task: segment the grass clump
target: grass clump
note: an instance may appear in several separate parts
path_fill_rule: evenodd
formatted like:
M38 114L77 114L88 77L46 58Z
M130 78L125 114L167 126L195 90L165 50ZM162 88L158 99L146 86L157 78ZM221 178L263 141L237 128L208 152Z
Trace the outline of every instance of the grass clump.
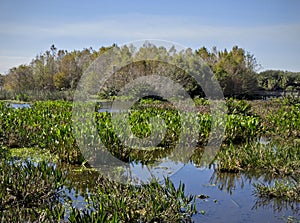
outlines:
M287 143L292 144L297 141L300 137L300 99L286 98L281 101L281 105L277 112L270 113L266 118L268 124L265 128L266 134L271 137L275 140L282 143Z
M173 183L168 179L165 179L165 184L161 185L156 181L151 182L150 184L138 186L120 184L110 180L100 177L97 181L95 190L85 199L89 202L89 208L80 210L73 208L68 219L71 222L153 222L191 222L191 217L195 212L195 196L186 196L184 193L184 185L182 184L176 189Z
M49 152L51 151L45 149L29 148L12 148L8 150L10 152L9 156L14 159L26 160L28 159L33 162L48 161L48 162L57 163L59 159L60 158L56 155Z
M219 171L235 172L251 170L259 171L276 175L299 175L300 171L300 146L280 146L272 144L261 144L257 142L250 142L243 145L232 145L222 148L217 157L218 167Z
M59 221L61 214L53 215L47 214L52 211L55 206L59 205L59 199L62 198L62 189L65 182L66 178L63 172L53 166L46 163L47 162L42 162L35 164L29 161L15 162L7 160L3 160L0 164L0 214L0 222L21 222L48 221Z
M280 180L276 180L273 185L265 185L261 183L256 183L254 184L255 190L255 194L261 197L270 198L278 198L290 201L300 201L300 184L294 181L287 180L287 181Z

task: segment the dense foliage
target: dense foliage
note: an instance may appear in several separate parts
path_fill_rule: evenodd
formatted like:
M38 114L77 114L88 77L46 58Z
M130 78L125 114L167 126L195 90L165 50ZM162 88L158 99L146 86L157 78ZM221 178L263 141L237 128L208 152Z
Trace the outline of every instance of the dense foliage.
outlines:
M71 103L65 102L37 102L33 104L31 108L15 109L9 106L9 104L1 102L0 104L1 114L0 123L1 127L0 134L1 139L0 143L5 146L12 147L32 147L45 148L54 153L59 154L60 160L70 163L80 163L84 160L76 146L75 140L72 134L71 123L72 111L72 107Z
M299 81L299 73L284 72L278 71L265 71L258 74L257 70L259 66L254 56L243 49L235 46L230 50L218 50L214 47L210 52L205 46L194 51L191 48L184 51L177 52L174 47L167 49L163 47L158 47L149 43L145 43L141 48L137 49L132 46L123 46L121 48L114 44L108 47L101 47L98 51L91 48L69 52L65 50L58 50L54 45L44 53L36 56L29 65L22 65L10 69L7 75L0 75L0 95L2 99L13 99L29 101L36 100L50 100L57 99L72 100L73 92L83 74L96 58L114 47L119 50L119 57L115 63L121 63L130 58L142 58L148 53L158 55L157 61L168 61L185 70L176 69L168 72L167 75L180 82L191 96L204 96L201 87L197 85L188 73L199 72L199 63L205 63L210 67L221 86L225 96L240 98L252 98L257 96L258 90L298 89L297 84ZM108 84L98 95L102 97L108 97L117 93L122 83L125 71L127 77L132 78L136 78L139 73L153 72L153 67L156 73L161 75L165 69L153 64L148 64L141 61L133 66L127 66L120 70L115 72L114 81L113 85Z
M55 210L60 203L60 199L63 199L64 195L63 189L66 179L66 178L62 171L56 168L52 165L45 162L35 164L28 161L18 162L11 160L3 160L4 157L0 157L2 158L0 165L0 218L1 222L18 222L31 221L29 222L38 221L59 221L63 212L52 215L50 213Z
M264 89L273 91L280 90L278 91L287 90L299 90L300 84L300 73L298 72L292 72L276 70L265 70L267 71L260 72L258 75L258 80L259 86L263 88Z

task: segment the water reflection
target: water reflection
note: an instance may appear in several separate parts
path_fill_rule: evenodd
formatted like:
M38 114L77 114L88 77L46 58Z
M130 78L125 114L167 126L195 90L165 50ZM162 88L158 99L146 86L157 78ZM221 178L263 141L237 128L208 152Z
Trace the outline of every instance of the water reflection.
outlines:
M273 213L282 213L291 211L293 214L294 215L300 214L300 206L299 202L292 201L288 201L281 199L273 198L273 199L262 197L257 197L255 204L254 204L252 209L255 210L262 209L260 208L267 209L271 209L275 212Z
M235 191L239 190L243 190L246 184L252 186L253 190L253 184L259 182L268 185L274 184L275 180L283 180L288 178L283 178L275 177L270 174L263 174L259 172L230 173L217 171L215 170L211 176L210 181L209 181L211 185L217 185L218 189L226 192L232 195ZM300 213L300 203L293 201L288 201L281 199L275 198L271 198L273 199L258 196L252 192L255 202L251 210L256 210L261 208L272 209L274 213L278 212L291 211L295 214Z
M227 222L227 220L231 218L230 222L283 222L282 216L287 216L284 218L285 222L288 216L294 216L299 218L300 214L300 202L289 202L278 199L267 199L259 197L254 194L254 188L253 184L258 182L266 184L272 184L276 178L274 176L257 172L232 173L218 172L216 164L208 166L196 167L191 163L185 166L182 170L171 177L172 180L176 182L183 181L186 185L186 191L191 194L202 195L208 196L208 198L197 200L197 207L204 215L200 213L195 215L193 219L196 222Z
M236 190L238 185L242 190L244 188L245 184L251 185L254 183L258 182L262 182L267 184L271 184L275 180L273 175L259 172L252 171L235 173L223 172L215 170L212 175L210 179L210 183L218 185L219 190L225 191L229 193L230 195L235 190ZM216 165L215 168L216 170Z
M99 112L105 112L114 113L124 111L121 107L119 108L114 108L113 106L113 102L111 101L106 101L102 102L98 102L96 105L96 111Z
M257 172L233 173L229 173L217 171L217 165L213 164L209 166L196 167L193 162L185 163L181 170L171 176L171 180L177 185L181 182L186 184L186 194L205 195L205 199L197 199L197 206L199 212L203 210L205 214L196 214L193 218L195 222L224 222L230 218L232 222L283 222L282 216L286 216L285 220L290 216L299 216L300 212L300 203L294 202L290 202L279 199L268 199L254 195L254 188L253 184L258 182L266 184L272 184L275 180L274 176ZM83 172L80 167L78 170L68 169L68 177L71 189L68 194L73 201L73 204L82 207L84 206L84 199L89 193L97 188L96 181L102 178L100 172L85 169ZM235 217L231 219L232 215Z
M300 216L300 202L291 202L280 199L269 199L257 196L254 193L255 188L253 183L260 183L268 185L272 185L275 180L284 180L271 174L266 174L260 171L232 173L217 171L217 164L213 163L204 166L199 164L203 154L203 148L197 148L192 156L190 157L184 153L178 154L173 154L173 149L159 149L150 151L140 156L140 151L136 151L132 157L137 157L131 163L135 171L146 167L142 161L148 159L153 161L147 163L153 173L162 174L158 171L174 171L168 167L172 165L183 165L180 170L168 173L172 181L177 185L182 181L186 187L186 193L196 195L205 195L205 199L197 199L197 206L199 212L203 210L205 214L196 214L193 218L195 222L225 222L225 220L230 218L233 222L282 222L282 216L286 216L285 220L290 216ZM75 191L83 196L86 194L86 188L94 188L94 183L99 176L99 172L72 171L71 181L74 182ZM226 212L223 211L226 207Z
M154 172L165 171L171 171L167 169L172 165L180 165L183 167L177 172L169 173L172 180L177 186L181 180L186 186L186 193L197 195L205 195L205 199L197 199L197 206L199 212L203 210L205 214L196 214L193 218L195 222L226 222L229 218L231 222L283 222L282 216L286 216L285 220L290 216L300 217L300 202L291 202L280 199L268 199L264 197L259 197L254 194L254 183L262 183L268 185L273 184L275 180L282 180L282 178L274 177L274 175L266 174L258 171L252 172L235 173L221 172L217 170L217 164L212 164L204 166L199 165L203 152L203 148L197 148L191 158L184 153L178 154L172 154L172 149L160 149L153 151L148 151L146 158L150 157L161 162L151 162L150 166ZM75 168L72 166L57 166L68 173L68 181L64 188L66 195L70 197L73 205L83 208L86 204L85 199L92 191L97 190L97 180L101 179L101 172L81 167ZM136 170L143 167L142 157L138 160L131 161L131 165L136 166ZM140 154L136 150L136 157Z

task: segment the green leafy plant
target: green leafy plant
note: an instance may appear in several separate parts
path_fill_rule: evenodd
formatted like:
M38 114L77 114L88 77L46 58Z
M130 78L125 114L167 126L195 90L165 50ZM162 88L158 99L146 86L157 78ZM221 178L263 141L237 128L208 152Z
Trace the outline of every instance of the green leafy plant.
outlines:
M300 184L296 182L290 181L289 180L285 181L281 180L282 181L276 180L272 186L259 183L254 184L255 189L254 193L259 196L261 197L274 198L280 198L285 200L296 201L300 201Z
M7 161L1 161L0 176L0 210L1 214L0 219L3 222L35 221L44 219L42 216L59 204L59 199L64 197L64 195L62 190L65 183L66 178L63 172L52 165L42 162L35 164L28 161L19 162ZM57 220L58 216L49 216L53 220Z

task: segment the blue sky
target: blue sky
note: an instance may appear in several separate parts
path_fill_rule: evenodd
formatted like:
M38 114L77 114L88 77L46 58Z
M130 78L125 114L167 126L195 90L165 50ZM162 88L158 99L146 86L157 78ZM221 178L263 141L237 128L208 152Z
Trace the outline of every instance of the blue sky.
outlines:
M218 49L231 48L236 44L253 54L264 69L276 69L296 71L300 71L300 0L260 0L244 1L240 0L174 1L153 0L149 1L115 1L111 0L103 1L63 1L53 0L49 1L31 0L24 1L18 0L1 0L0 5L0 73L6 73L12 67L24 63L28 63L38 54L48 50L53 43L60 49L75 50L92 47L95 49L115 43L119 45L131 41L145 39L160 39L175 42L194 49L204 46L210 49L215 45Z

